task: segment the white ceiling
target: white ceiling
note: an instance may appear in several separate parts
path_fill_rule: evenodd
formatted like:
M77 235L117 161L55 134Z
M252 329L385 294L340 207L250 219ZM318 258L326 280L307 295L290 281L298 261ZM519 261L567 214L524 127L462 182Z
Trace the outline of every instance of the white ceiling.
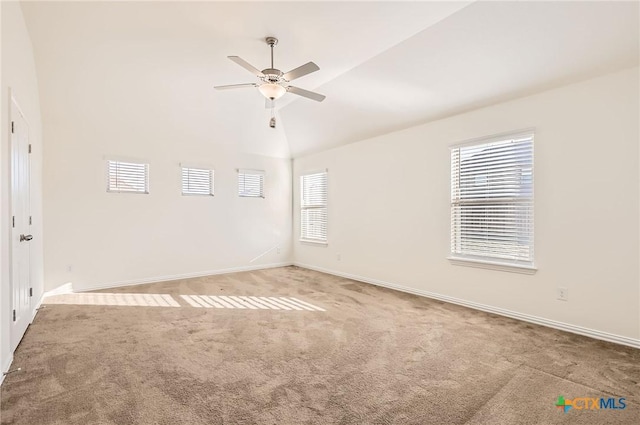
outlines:
M92 101L115 110L146 111L153 117L183 128L184 135L246 152L279 157L298 156L478 107L638 64L638 2L582 2L262 2L154 2L24 2L22 6L34 47L45 122L47 111L72 109L91 96ZM255 81L251 74L225 57L238 55L260 69L268 66L269 50L263 40L269 34L281 39L275 51L275 67L287 71L311 60L320 65L320 71L296 80L295 85L328 95L322 104L288 94L278 103L279 124L275 131L267 126L269 114L257 89L215 91L211 86Z

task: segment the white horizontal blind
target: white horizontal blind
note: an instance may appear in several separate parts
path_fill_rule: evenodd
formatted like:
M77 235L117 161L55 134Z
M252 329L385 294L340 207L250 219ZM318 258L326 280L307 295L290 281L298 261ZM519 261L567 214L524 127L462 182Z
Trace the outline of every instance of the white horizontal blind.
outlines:
M212 196L214 193L214 171L209 169L198 168L182 167L182 195L208 195Z
M493 260L524 265L533 265L534 241L533 200L533 134L519 134L498 139L452 148L451 153L451 252L453 256Z
M327 224L328 220L327 207L327 172L321 172L319 173L303 175L300 177L301 185L301 239L314 242L327 242Z
M240 197L255 197L264 198L264 178L265 174L264 171L256 170L244 170L240 169L238 172L238 193Z
M149 180L148 178L149 164L143 163L124 162L120 161L108 160L108 182L107 191L112 192L149 193Z

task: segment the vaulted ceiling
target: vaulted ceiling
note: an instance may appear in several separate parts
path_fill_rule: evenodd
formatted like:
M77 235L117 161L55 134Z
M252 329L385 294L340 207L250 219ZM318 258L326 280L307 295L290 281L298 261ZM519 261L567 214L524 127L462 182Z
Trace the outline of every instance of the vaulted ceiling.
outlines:
M136 117L136 111L146 110L149 120L139 125L153 125L153 118L184 128L185 137L201 138L230 149L270 156L294 157L354 141L638 64L638 2L185 2L23 2L23 8L34 49L46 129L47 111L78 110L79 92L119 114ZM261 69L268 67L269 55L264 36L277 36L280 42L275 51L275 67L286 71L312 60L322 69L296 81L294 85L328 95L320 104L288 93L277 103L278 128L268 128L269 111L257 89L214 91L213 85L253 82L255 77L225 57L236 54ZM83 114L91 114L91 105L82 105Z

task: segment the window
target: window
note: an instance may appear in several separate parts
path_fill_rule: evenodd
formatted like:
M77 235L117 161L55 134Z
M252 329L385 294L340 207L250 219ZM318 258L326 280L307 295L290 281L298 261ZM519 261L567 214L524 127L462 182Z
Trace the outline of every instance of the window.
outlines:
M148 177L149 169L149 164L108 160L108 179L107 192L114 192L142 193L149 194L149 181Z
M265 174L264 171L256 170L246 170L240 169L238 172L238 195L241 197L247 197L264 198L264 178Z
M182 167L182 195L197 195L214 196L214 171L210 169L198 168Z
M301 191L301 241L327 243L327 223L328 219L327 210L327 171L316 173L303 175L300 177Z
M533 189L533 148L534 134L527 133L482 140L474 143L455 146L451 150L451 259L462 259L528 268L533 268L533 225L534 194Z

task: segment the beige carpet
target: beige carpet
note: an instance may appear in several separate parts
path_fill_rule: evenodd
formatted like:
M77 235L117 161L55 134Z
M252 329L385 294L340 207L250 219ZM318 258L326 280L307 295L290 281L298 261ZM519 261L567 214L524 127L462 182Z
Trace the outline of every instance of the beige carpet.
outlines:
M640 351L402 293L294 267L288 267L108 290L95 297L55 298L40 311L15 354L13 367L22 367L24 371L7 376L1 393L2 424L48 425L153 424L509 424L640 424ZM626 410L570 410L565 413L553 405L560 394L569 399L580 397L626 397Z

